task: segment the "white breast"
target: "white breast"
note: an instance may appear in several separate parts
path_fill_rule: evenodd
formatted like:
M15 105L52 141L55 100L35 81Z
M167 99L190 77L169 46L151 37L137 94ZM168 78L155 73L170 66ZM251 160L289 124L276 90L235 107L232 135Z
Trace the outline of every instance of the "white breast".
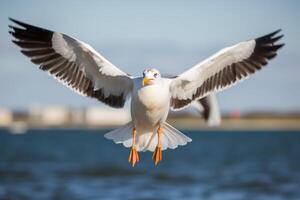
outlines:
M144 87L141 86L141 80L136 80L134 88L132 95L131 108L131 114L133 122L137 126L141 126L148 129L153 128L160 123L163 123L166 119L169 111L170 95L169 91L168 84L166 84L162 81L158 83Z

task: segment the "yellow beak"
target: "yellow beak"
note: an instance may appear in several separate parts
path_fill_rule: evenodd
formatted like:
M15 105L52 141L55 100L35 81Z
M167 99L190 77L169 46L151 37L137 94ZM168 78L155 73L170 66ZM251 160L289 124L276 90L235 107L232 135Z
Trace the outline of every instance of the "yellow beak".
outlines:
M153 79L145 77L144 76L142 83L143 86L148 85L151 80L153 80Z

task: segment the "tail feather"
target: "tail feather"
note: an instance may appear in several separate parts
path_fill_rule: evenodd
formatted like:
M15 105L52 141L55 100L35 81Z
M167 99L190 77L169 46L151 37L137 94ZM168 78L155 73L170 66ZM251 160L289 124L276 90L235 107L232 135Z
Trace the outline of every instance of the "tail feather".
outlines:
M164 123L163 130L160 140L161 142L161 146L162 150L166 150L167 148L174 149L180 146L186 145L187 143L192 141L192 139L188 137L167 123ZM106 134L105 133L105 138L113 140L116 144L121 143L127 148L132 146L132 133L133 123L131 122L127 124ZM143 133L141 134L137 133L136 143L136 147L137 151L154 151L157 145L157 136L156 132L149 132L147 133Z
M177 135L173 135L172 132L167 133L169 134L165 134L163 135L167 138L168 142L168 146L170 149L174 149L177 148L178 145L176 145L178 144L172 141L176 141L178 140L176 136ZM165 131L168 132L167 128Z
M167 123L165 123L164 125L165 131L166 129L169 134L166 135L171 135L174 139L170 141L172 142L177 141L174 144L176 145L177 143L177 146L175 148L179 145L183 145L182 146L187 144L187 143L192 141L192 139L188 137L178 130L173 127Z
M130 122L125 125L119 128L113 130L105 134L104 137L108 139L113 140L116 144L123 143L124 146L127 147L131 147L132 145L132 130L133 126L132 122Z

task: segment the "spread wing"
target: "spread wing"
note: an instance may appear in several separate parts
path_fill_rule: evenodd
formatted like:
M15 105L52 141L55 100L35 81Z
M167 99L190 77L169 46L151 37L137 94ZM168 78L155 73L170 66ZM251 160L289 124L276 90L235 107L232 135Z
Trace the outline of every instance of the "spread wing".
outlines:
M98 99L100 101L110 106L118 108L123 107L126 100L127 95L131 92L133 84L131 77L116 67L107 60L90 46L83 42L61 33L55 32L34 26L13 19L9 19L19 26L8 26L11 28L10 33L14 38L13 42L21 48L21 52L30 58L33 63L39 65L39 68L47 72L68 87L82 95Z
M231 86L238 81L244 80L252 74L259 70L268 63L268 61L277 55L277 50L281 48L284 44L277 44L276 42L283 37L283 35L275 36L281 31L279 30L269 34L255 39L242 42L230 47L224 48L212 56L171 80L170 84L171 98L171 109L180 109L190 104L194 100L202 98L210 94Z

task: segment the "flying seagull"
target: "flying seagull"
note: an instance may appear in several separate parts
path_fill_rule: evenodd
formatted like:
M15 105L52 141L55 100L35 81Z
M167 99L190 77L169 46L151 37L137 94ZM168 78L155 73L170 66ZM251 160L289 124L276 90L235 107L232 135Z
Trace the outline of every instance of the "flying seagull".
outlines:
M193 102L191 105L201 114L209 126L216 126L220 125L221 121L221 117L217 99L216 95L214 93L205 97Z
M66 86L82 95L94 98L112 107L119 108L123 107L127 97L131 97L131 113L132 121L122 127L107 133L105 137L112 140L116 143L121 143L126 147L131 147L128 161L133 167L139 160L138 151L153 151L152 159L155 165L162 160L162 151L168 148L174 149L180 145L185 145L192 140L166 122L169 109L176 110L184 108L196 100L229 87L240 81L244 80L267 64L268 61L276 56L277 52L284 44L275 43L284 35L277 36L280 30L258 38L245 41L223 49L210 57L174 78L163 78L157 69L149 68L143 71L142 76L134 77L122 71L107 60L89 45L81 41L67 35L30 25L10 18L17 26L10 26L10 33L14 38L13 42L21 48L21 52L30 58L33 63L39 65L40 69L46 71Z

